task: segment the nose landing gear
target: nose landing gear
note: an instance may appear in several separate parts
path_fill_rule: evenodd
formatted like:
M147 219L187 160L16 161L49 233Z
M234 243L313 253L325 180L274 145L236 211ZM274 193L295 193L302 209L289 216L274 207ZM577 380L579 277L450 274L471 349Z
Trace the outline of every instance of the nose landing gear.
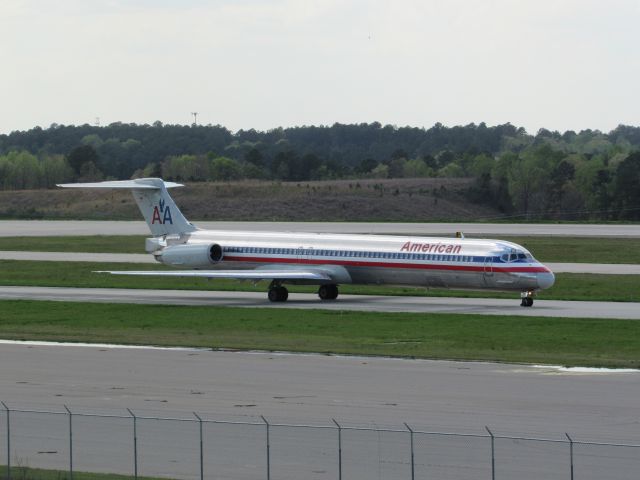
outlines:
M521 306L524 307L531 307L533 304L533 296L534 292L532 291L527 291L525 292L521 292Z

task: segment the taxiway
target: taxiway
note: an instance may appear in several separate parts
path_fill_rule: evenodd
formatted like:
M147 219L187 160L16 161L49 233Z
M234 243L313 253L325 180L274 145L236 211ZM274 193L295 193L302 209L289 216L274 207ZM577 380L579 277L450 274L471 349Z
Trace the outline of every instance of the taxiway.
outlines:
M583 318L608 318L640 320L640 304L631 302L603 302L536 300L532 308L519 307L519 298L514 296L513 300L478 298L423 297L397 296L341 295L337 301L321 302L315 294L290 293L288 302L274 304L268 301L264 292L161 290L105 288L26 287L16 286L0 286L0 299L45 300L83 302L213 306L224 307L318 309L341 311L399 312L532 316Z

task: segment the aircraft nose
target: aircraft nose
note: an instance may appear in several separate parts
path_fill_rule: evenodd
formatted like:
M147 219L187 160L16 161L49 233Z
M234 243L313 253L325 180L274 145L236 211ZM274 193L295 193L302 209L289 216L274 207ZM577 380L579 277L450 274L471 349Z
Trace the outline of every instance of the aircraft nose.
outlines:
M547 289L553 286L555 282L555 275L547 268L547 272L537 273L537 281L539 289Z

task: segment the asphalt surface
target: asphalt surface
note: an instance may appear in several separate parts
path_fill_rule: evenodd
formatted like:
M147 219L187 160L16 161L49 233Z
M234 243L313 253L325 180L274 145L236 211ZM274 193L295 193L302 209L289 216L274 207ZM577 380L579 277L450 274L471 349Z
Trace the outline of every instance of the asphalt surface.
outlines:
M491 224L469 223L398 223L314 222L193 222L199 227L204 229L305 232L332 233L395 234L454 236L456 231L461 231L468 235L481 236L495 235L550 236L632 237L640 239L640 225L557 224ZM56 236L97 235L146 235L150 233L144 221L66 221L6 220L0 222L0 236Z
M321 302L315 294L290 293L288 302L274 303L267 301L266 292L229 292L131 289L0 286L0 299L18 299L87 302L180 305L195 305L217 307L320 309L342 311L441 313L586 318L608 318L640 320L640 304L629 302L599 302L536 300L532 308L521 308L519 297L515 295L512 300L476 298L422 297L395 296L342 295L335 301Z
M0 344L0 398L13 409L59 411L59 415L11 412L12 452L25 465L65 469L68 465L68 416L63 404L73 411L75 470L133 472L133 420L126 408L136 414L139 474L199 479L198 426L193 411L205 420L250 422L255 425L204 424L205 477L253 479L266 478L266 437L262 414L270 424L271 478L294 479L337 479L337 433L333 418L343 427L366 425L398 432L341 431L344 479L410 478L409 435L403 421L417 431L465 433L476 437L415 434L416 478L491 479L489 426L494 435L551 438L565 443L555 443L497 438L495 455L497 478L568 478L569 449L564 433L568 431L574 440L631 443L638 441L640 372L565 371L552 367L337 356L121 348ZM575 445L576 478L631 478L638 470L637 448ZM78 413L111 414L122 418L82 417ZM324 429L284 427L273 424L318 425ZM157 416L184 419L171 421L145 419ZM0 447L0 462L6 451Z
M16 251L0 251L0 260L17 260L81 262L129 263L157 264L158 262L150 254L125 254L70 252L38 252ZM627 275L640 275L640 265L632 264L598 264L576 263L548 263L546 264L554 273L585 273Z
M194 349L158 349L78 346L34 345L0 344L0 356L3 367L0 371L1 399L12 408L52 407L66 404L80 412L126 413L125 407L143 414L179 414L193 418L189 413L196 411L212 419L265 415L272 423L330 424L333 417L345 425L372 425L401 427L406 421L417 427L457 432L482 433L486 424L501 434L533 434L558 436L569 430L585 440L640 439L637 423L640 413L640 371L608 372L504 364L400 359L372 357L210 351Z

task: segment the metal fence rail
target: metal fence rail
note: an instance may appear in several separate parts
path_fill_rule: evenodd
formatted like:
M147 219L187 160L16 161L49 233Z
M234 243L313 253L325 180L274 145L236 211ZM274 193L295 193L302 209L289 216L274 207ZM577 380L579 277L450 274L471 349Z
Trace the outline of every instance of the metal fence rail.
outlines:
M127 409L122 415L75 411L66 406L58 411L12 408L0 401L0 462L7 480L24 478L24 467L58 470L73 480L74 472L114 473L140 477L160 477L191 480L210 478L232 479L356 479L430 479L435 478L478 479L624 479L637 478L640 467L640 444L594 442L576 439L567 432L557 439L496 434L489 426L483 433L459 433L432 431L405 424L397 428L368 427L345 425L334 419L322 425L271 422L263 416L244 420L224 420L207 418L204 414L195 412L179 417L153 416Z

